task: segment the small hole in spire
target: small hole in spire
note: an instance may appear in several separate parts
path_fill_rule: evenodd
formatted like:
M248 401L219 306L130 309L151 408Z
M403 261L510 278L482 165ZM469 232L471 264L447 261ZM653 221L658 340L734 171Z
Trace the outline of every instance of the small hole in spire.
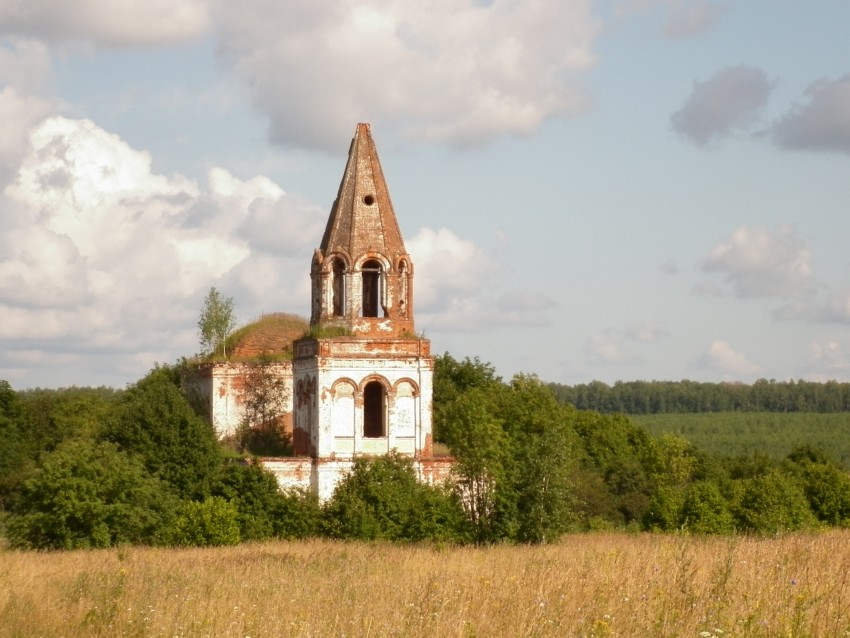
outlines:
M373 205L375 201L374 197L371 195L366 195L363 199L364 203L369 206Z

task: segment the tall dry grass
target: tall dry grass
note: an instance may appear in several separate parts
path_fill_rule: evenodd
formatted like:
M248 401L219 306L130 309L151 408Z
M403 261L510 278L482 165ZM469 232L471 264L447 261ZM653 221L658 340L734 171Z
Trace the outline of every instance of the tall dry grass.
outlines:
M437 548L325 542L265 543L232 548L171 550L142 548L49 554L0 552L0 636L110 636L323 637L398 636L412 637L621 636L690 636L698 638L738 636L850 636L850 531L818 535L800 535L774 539L701 539L669 536L585 535L567 537L555 545L537 547Z

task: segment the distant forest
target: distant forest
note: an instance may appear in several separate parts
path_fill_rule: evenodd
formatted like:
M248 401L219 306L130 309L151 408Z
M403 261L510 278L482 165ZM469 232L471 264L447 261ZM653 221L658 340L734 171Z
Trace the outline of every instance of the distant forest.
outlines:
M559 401L583 410L593 410L603 413L621 413L634 415L673 413L746 412L804 412L833 413L850 411L850 384L833 381L822 383L799 380L781 381L760 379L753 384L697 382L688 380L676 381L645 381L617 382L612 386L599 381L572 386L553 383L548 384Z

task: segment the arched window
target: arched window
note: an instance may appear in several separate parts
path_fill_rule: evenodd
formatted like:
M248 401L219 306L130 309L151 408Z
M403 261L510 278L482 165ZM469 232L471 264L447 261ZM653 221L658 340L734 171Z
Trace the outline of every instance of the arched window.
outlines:
M335 259L333 266L333 316L344 316L345 312L345 263L340 259Z
M408 275L406 262L402 260L399 265L400 297L398 302L399 310L399 314L403 317L408 317L408 306L407 302L408 294Z
M362 267L362 317L378 317L381 305L382 293L382 267L380 262L376 260L369 260L364 263Z
M364 404L364 429L363 436L369 438L376 438L386 436L385 417L386 412L385 397L385 389L382 383L378 381L372 381L367 383L364 389L363 406Z

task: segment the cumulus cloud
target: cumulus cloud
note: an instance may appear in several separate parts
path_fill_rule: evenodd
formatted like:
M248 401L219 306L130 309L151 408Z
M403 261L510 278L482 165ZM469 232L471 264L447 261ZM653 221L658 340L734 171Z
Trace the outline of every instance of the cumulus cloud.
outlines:
M457 297L469 297L494 281L498 272L496 263L485 251L470 241L459 237L445 227L435 231L428 228L422 228L411 238L404 241L413 260L415 271L415 290L417 311L431 312L444 310L454 304Z
M850 290L844 290L831 294L828 298L818 314L818 318L824 322L829 322L850 324Z
M34 40L22 38L0 39L0 190L15 173L27 150L29 129L54 111L54 101L46 96L52 76L50 57L46 45Z
M32 95L23 94L16 88L12 86L7 86L0 91L0 188L7 183L14 174L28 149L29 140L28 135L29 129L52 112L53 108L51 101Z
M89 121L53 116L31 129L27 152L12 183L4 191L0 251L0 373L27 385L26 370L59 384L78 381L70 366L85 359L88 370L101 365L103 377L86 380L101 384L139 377L156 361L171 361L196 350L195 325L202 299L212 284L234 299L239 321L248 321L267 311L307 312L310 297L309 264L329 212L299 197L290 195L266 176L239 179L223 168L212 168L204 185L177 175L154 174L150 156ZM544 295L505 290L493 285L498 275L497 261L473 243L445 229L424 229L407 242L416 267L417 320L430 329L472 330L503 325L539 325L554 302ZM499 312L503 305L512 305L512 311Z
M624 330L624 337L630 340L646 343L653 343L665 337L669 336L669 330L666 324L660 322L648 321L643 321L628 325Z
M338 148L339 139L346 139L354 121L371 121L415 139L443 141L458 145L480 144L498 135L531 133L547 118L572 114L584 108L587 99L576 78L594 63L592 45L599 29L590 0L495 0L491 2L443 0L422 4L391 0L370 0L354 3L337 0L316 4L247 0L241 3L218 3L217 20L222 60L248 85L258 108L269 116L271 138L277 143L310 147Z
M415 267L415 292L417 325L425 329L464 332L513 326L535 327L549 324L547 312L557 306L557 302L546 294L529 290L518 291L503 288L500 279L500 270L497 259L473 242L459 237L450 230L443 228L437 230L422 228L412 238L404 240Z
M444 228L437 230L422 228L410 239L404 241L413 261L415 270L414 292L416 301L415 312L419 326L431 329L454 331L467 331L479 329L497 315L487 309L488 302L487 291L496 282L497 264L485 251L470 241L460 238L451 231Z
M175 43L199 37L209 29L210 21L207 0L64 0L60 3L49 0L0 0L0 34L30 36L50 42L83 41L112 46L131 46Z
M695 144L702 146L729 135L748 132L758 120L760 113L767 103L773 84L762 70L756 67L742 65L722 69L706 81L695 82L692 93L682 107L670 117L674 130Z
M785 304L773 311L772 315L775 320L802 320L817 323L827 323L850 324L850 290L835 291L827 295L825 299L799 301L799 299Z
M631 364L644 362L644 357L630 350L626 342L649 344L655 343L669 335L669 330L665 323L646 320L632 323L621 329L610 327L587 337L582 347L582 352L587 362L593 364Z
M776 230L759 227L741 226L728 238L717 244L711 251L704 264L704 270L724 273L726 281L739 297L785 298L801 297L812 292L814 285L813 272L810 260L810 250L804 241L797 237L792 227L781 224Z
M698 365L703 368L720 372L727 377L744 377L753 375L760 371L760 367L752 363L742 354L738 352L726 341L715 340L699 358Z
M602 332L590 335L585 341L582 347L582 352L587 362L593 364L632 364L641 362L642 358L623 349L623 339L620 333L612 329L608 329Z
M834 81L820 80L810 85L806 91L806 101L798 105L776 123L771 131L776 142L789 149L802 149L836 151L850 154L850 73Z
M24 94L43 94L47 91L52 75L51 62L47 46L43 43L36 40L24 38L9 38L0 41L0 85L13 86L20 92Z
M831 380L847 380L850 376L850 357L842 344L834 340L814 341L810 345L811 360L806 370L808 376L813 380L823 382Z
M203 296L212 284L235 297L237 311L245 321L261 310L297 310L310 300L296 274L306 271L325 214L316 207L292 198L265 176L242 181L222 169L212 169L205 187L183 177L156 175L151 169L151 157L89 121L50 117L31 131L30 148L13 183L5 189L3 207L16 213L5 221L5 230L0 241L0 351L0 369L11 369L38 350L113 357L108 374L131 367L138 376L155 361L139 361L138 352L169 353L167 360L195 351L194 325ZM259 236L283 233L278 253ZM290 299L304 300L292 309Z

